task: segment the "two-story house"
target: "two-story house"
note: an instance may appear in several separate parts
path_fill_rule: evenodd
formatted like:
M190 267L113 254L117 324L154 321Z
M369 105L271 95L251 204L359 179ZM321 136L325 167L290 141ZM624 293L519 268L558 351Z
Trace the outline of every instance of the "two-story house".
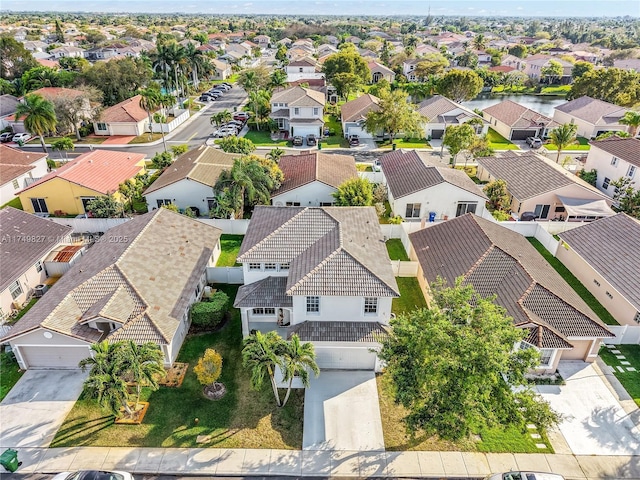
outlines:
M284 68L287 75L287 82L290 83L301 80L324 79L325 75L320 70L315 60L311 58L308 57L291 62Z
M597 175L596 188L610 196L613 196L615 188L610 183L624 177L628 178L632 181L631 186L636 190L640 190L640 175L637 170L640 170L640 139L630 138L609 137L603 140L590 142L591 148L588 154L584 168L587 170L597 169Z
M291 87L274 93L271 99L271 112L270 117L276 121L279 129L287 132L292 136L306 136L310 134L314 134L318 137L322 135L324 123L324 117L325 95L321 92L299 86Z
M424 125L425 138L436 139L442 139L445 131L448 126L457 126L468 122L474 120L474 128L479 135L485 135L489 127L489 122L479 115L470 109L441 95L436 95L420 103L417 110L423 117L429 119Z
M234 305L241 310L242 330L245 337L253 331L276 331L285 338L295 332L303 342L313 342L319 368L379 370L380 366L375 350L380 348L380 341L386 333L391 315L392 298L400 296L375 210L371 207L325 207L321 208L256 206L237 259L243 264L245 286L240 286Z
M23 151L1 144L0 145L0 205L4 205L17 197L17 193L31 183L44 176L48 173L47 158L47 153L31 151Z

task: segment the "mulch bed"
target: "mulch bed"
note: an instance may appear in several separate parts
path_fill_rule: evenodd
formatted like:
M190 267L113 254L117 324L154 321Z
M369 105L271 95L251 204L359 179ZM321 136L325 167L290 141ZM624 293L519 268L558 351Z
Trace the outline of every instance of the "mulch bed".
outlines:
M133 412L133 416L126 416L124 408L122 406L119 411L125 415L125 416L119 417L115 419L114 424L137 425L141 424L149 406L149 402L138 402L138 408ZM133 403L130 403L130 406L133 406Z
M175 362L171 368L166 369L166 374L164 378L160 381L158 383L163 386L177 388L181 386L185 376L188 369L189 364L185 363Z

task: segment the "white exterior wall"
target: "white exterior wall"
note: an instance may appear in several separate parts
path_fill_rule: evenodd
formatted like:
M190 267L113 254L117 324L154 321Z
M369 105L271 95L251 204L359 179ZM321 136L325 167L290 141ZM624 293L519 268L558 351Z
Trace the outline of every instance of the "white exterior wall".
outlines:
M374 135L369 132L364 128L364 124L361 125L355 122L342 122L343 132L344 138L346 138L350 135L357 135L361 138L374 138Z
M614 187L610 185L607 189L603 188L604 179L609 178L611 182L617 180L621 177L626 176L629 169L630 163L620 158L615 166L610 163L615 156L592 145L587 157L584 168L586 170L597 169L597 179L596 186L600 191L612 197L614 193ZM640 167L637 167L634 175L635 185L631 185L637 190L640 189L640 184L638 171Z
M510 139L512 130L510 126L493 117L485 112L483 112L483 118L489 122L491 128L492 128L506 138Z
M378 314L364 315L364 297L354 297L320 296L320 311L318 314L306 313L306 296L293 296L293 315L291 321L292 325L301 323L307 321L339 321L362 322L377 322L388 325L391 311L392 301L392 297L383 297L378 299Z
M206 215L208 211L208 207L207 198L214 198L213 187L188 179L183 179L179 181L161 188L146 195L145 196L149 212L158 208L157 204L157 200L166 199L170 199L181 209L185 209L188 207L199 207L201 215Z
M338 189L318 181L315 181L310 183L276 196L271 197L273 206L285 206L287 202L299 202L301 207L313 206L315 207L320 206L320 203L334 203L336 199L331 195Z
M453 219L456 215L458 202L477 202L476 215L482 216L485 209L485 204L486 200L480 196L459 188L451 184L445 182L421 191L395 199L389 190L389 201L394 215L400 215L404 220L406 211L406 205L409 203L421 203L420 218L429 218L429 212L436 212L436 219L441 220L446 216Z
M36 270L35 264L31 266L28 270L15 279L19 281L23 292L15 299L12 298L10 291L10 286L8 287L0 293L0 308L2 316L9 314L13 308L12 306L14 302L21 304L25 303L30 294L35 286L41 284L46 280L47 276L44 266L44 260L50 252L48 252L40 259L43 267L39 273Z
M9 341L21 369L25 369L28 367L20 352L21 346L33 346L56 347L65 348L63 347L86 348L88 358L90 355L90 344L81 340L46 329L42 328L37 329L15 338ZM46 339L45 334L52 337Z
M289 270L280 270L279 265L277 265L277 270L273 271L274 270L264 271L264 263L261 263L261 270L249 270L249 262L243 262L243 268L244 284L247 285L263 279L270 276L288 276Z
M16 178L18 182L18 189L14 188L13 180L11 180L0 187L0 205L3 205L17 197L16 192L18 192L26 186L26 179L30 179L32 178L37 179L43 177L48 173L48 169L45 156L43 158L31 164L35 167L31 170L23 174Z
M562 112L556 109L554 111L553 120L561 124L574 124L578 126L577 135L587 138L593 138L597 136L597 132L602 131L627 131L628 127L624 125L616 124L595 125L585 120L577 118L568 113Z
M544 205L550 205L548 220L562 215L566 218L567 212L555 212L555 208L563 205L557 196L581 199L586 199L595 201L604 199L610 207L613 199L589 190L581 185L576 184L566 186L554 191L523 201L520 205L518 210L513 210L515 213L532 212L535 210L535 206L539 204ZM515 198L511 208L513 209L516 202Z
M127 122L117 123L106 123L107 129L106 131L97 129L97 122L94 122L94 131L96 135L105 136L123 135L128 136L137 136L149 131L146 125L148 124L148 118L136 123L132 122L126 123ZM105 123L104 121L99 123Z

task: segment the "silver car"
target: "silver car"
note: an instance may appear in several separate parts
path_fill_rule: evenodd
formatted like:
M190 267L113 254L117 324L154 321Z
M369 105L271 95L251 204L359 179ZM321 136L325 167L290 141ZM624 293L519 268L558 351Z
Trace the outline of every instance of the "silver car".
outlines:
M499 473L490 475L484 478L486 480L565 480L563 476L558 474L541 472L527 472L521 471L519 472L515 472Z

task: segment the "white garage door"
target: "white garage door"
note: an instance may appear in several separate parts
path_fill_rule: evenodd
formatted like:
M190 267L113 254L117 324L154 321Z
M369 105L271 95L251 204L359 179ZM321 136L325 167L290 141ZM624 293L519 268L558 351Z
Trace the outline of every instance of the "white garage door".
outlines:
M351 135L357 135L361 138L373 138L373 136L367 131L364 128L360 127L350 127L349 130L348 134Z
M21 346L19 349L20 353L28 368L40 369L51 368L78 368L78 363L85 358L90 357L90 351L88 346Z
M315 345L316 362L321 369L367 370L375 370L376 354L365 347L328 347Z
M317 126L299 125L293 125L293 136L301 136L305 137L310 134L312 134L318 137L321 129Z

